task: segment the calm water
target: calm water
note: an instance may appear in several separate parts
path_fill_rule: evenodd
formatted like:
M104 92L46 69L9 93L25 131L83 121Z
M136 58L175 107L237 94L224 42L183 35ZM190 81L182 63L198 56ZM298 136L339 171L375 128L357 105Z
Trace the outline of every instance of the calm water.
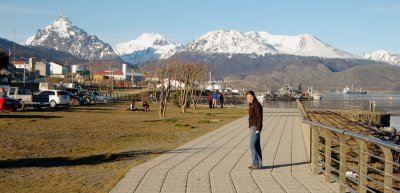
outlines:
M367 101L371 100L375 101L377 110L386 112L391 114L391 127L396 127L394 128L400 129L400 94L373 93L363 94L347 95L340 93L325 93L327 94L322 94L322 101L333 100L344 100L348 101L355 100L362 100Z

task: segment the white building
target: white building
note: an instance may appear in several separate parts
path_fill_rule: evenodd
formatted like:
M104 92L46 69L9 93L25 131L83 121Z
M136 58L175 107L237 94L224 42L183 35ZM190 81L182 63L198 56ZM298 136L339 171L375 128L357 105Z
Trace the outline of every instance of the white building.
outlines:
M50 62L49 65L50 63L50 76L57 77L65 77L66 71L67 73L67 68L60 64L58 64L54 62Z
M224 85L223 86L221 81L221 84L217 83L218 82L213 82L208 86L207 85L206 90L214 91L218 90L222 92L225 90L225 86Z
M72 65L71 68L71 73L75 73L84 71L84 67L82 66L76 65Z
M170 79L164 79L164 87L167 87L169 83L171 87L174 88L184 88L185 86L186 85L182 82L177 80L171 79L172 80L168 81ZM162 86L162 84L158 84L157 87L158 88Z

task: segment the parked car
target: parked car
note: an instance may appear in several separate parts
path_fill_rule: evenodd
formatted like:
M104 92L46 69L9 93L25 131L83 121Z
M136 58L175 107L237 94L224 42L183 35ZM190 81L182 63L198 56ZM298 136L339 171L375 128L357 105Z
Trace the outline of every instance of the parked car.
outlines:
M35 108L40 108L46 106L50 106L51 108L55 108L59 106L69 106L70 101L70 97L68 93L66 91L60 90L44 90L32 95L32 106Z
M90 91L89 93L93 96L93 100L96 102L99 102L106 103L113 100L111 99L113 98L106 96L105 96L98 92L94 91Z
M69 94L70 98L70 105L84 105L86 101L85 100L85 99L77 95L75 95L70 92L66 91Z
M75 95L82 97L84 100L85 98L85 104L89 104L93 102L93 98L94 98L91 94L81 89L71 88L66 88L65 91L67 91Z
M8 97L6 97L5 100L4 107L3 105L3 110L5 110L9 112L13 111L17 111L19 109L20 105L20 101L16 99Z
M20 101L20 105L18 108L18 110L24 110L27 106L31 106L32 100L32 92L30 88L26 88L20 87L22 88L16 87L11 87L7 89L7 91L6 95L10 98L16 99Z

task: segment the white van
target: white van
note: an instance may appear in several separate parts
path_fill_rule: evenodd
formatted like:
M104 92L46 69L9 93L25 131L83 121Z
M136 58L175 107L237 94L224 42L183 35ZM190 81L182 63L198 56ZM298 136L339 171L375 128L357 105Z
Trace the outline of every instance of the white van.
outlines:
M32 96L32 104L35 108L39 108L43 106L49 106L53 108L57 107L58 106L69 106L70 102L70 97L67 91L59 90L44 90L37 93Z

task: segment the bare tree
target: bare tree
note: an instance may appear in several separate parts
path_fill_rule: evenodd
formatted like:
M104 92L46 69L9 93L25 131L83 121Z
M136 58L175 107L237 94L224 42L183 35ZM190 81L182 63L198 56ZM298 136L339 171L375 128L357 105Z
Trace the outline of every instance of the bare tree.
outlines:
M195 110L205 88L205 86L200 84L206 81L207 73L209 68L207 64L195 63L187 63L180 61L175 60L173 64L174 74L175 81L180 81L179 88L178 101L181 108L182 113L185 113L188 106L190 99L193 106Z
M151 81L157 82L159 83L159 87L158 89L160 93L159 98L159 116L164 119L166 112L166 106L168 97L170 93L171 82L171 78L172 70L171 66L172 61L170 60L160 60L159 62L155 63L145 64L139 67L139 70L148 78L152 79ZM157 88L157 85L155 85L154 88Z
M190 82L191 87L190 88L190 94L193 107L194 110L197 110L197 106L206 87L205 83L207 82L207 74L210 68L209 64L201 63L199 64L194 64L193 69L191 72L192 74Z
M188 101L189 90L191 85L190 84L191 73L190 72L192 69L192 64L188 63L184 63L180 61L176 60L172 63L173 71L173 76L175 83L175 87L178 87L179 91L178 98L179 105L181 108L182 113L185 113L186 111L187 106L189 102Z

